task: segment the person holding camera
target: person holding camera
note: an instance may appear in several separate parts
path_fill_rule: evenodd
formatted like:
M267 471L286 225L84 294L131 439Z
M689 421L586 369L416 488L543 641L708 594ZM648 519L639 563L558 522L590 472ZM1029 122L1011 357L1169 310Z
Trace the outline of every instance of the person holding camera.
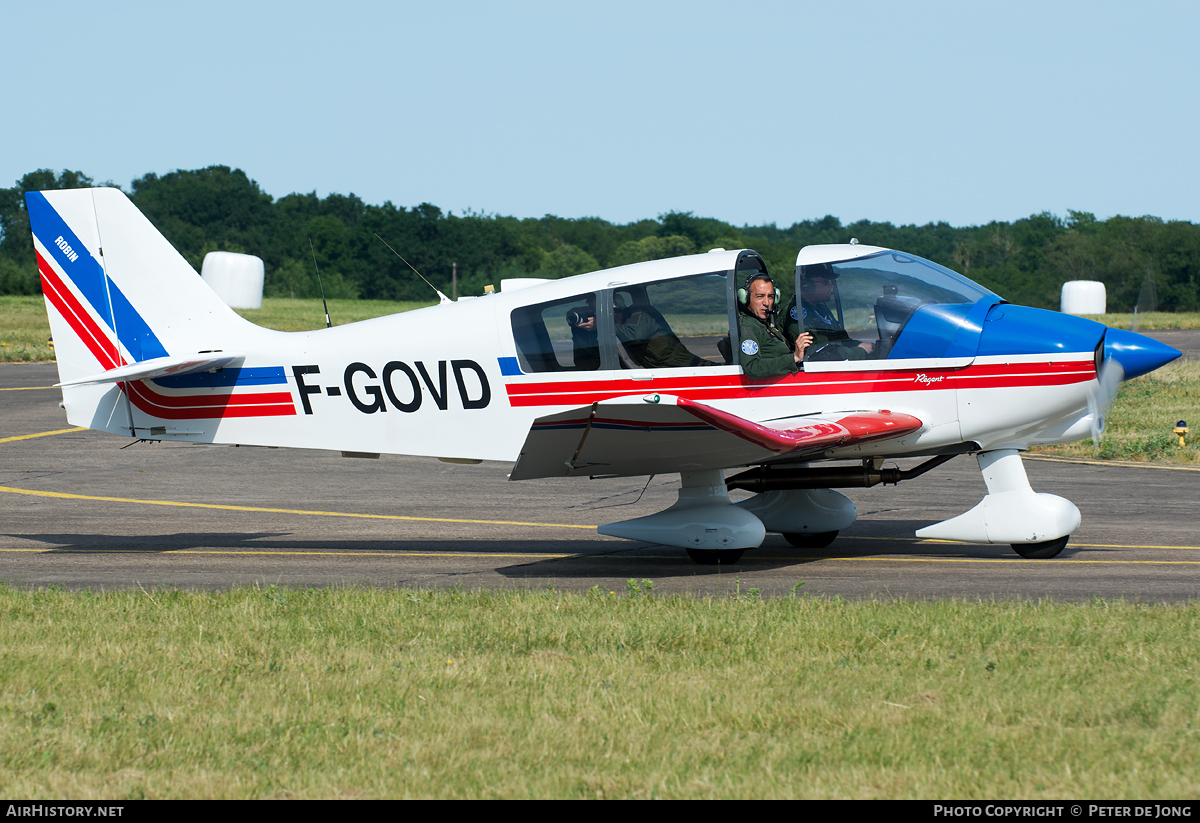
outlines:
M566 319L571 329L573 346L573 360L575 370L598 370L601 364L596 321L596 299L594 295L588 295L586 299L587 303L585 307L573 308L567 312Z

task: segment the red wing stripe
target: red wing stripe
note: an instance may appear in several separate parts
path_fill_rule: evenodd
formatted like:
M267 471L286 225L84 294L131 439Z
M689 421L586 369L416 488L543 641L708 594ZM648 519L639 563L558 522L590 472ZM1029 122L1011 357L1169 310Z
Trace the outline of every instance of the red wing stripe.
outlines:
M914 416L906 414L886 411L854 414L841 418L836 422L847 430L853 443L866 442L898 436L916 431L921 428L922 422Z
M678 406L717 428L736 435L750 442L780 454L803 450L836 446L897 436L917 430L923 425L919 419L910 415L887 412L861 413L844 417L835 422L824 421L788 430L772 429L709 406L679 397Z
M787 431L782 431L768 428L715 408L683 398L678 398L678 406L711 425L771 451L782 454L806 447L818 447L837 445L848 436L848 432L838 424L825 422Z

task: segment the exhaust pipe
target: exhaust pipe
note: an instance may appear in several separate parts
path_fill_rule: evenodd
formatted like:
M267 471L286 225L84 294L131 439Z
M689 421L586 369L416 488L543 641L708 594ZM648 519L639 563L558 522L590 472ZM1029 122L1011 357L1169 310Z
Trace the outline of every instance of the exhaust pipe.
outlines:
M811 468L762 466L740 473L726 480L728 489L740 489L751 492L761 492L783 490L872 487L881 483L894 485L904 480L913 479L950 460L957 455L950 454L937 456L911 469L903 470L893 467L873 468L870 461L864 460L860 467L827 467Z

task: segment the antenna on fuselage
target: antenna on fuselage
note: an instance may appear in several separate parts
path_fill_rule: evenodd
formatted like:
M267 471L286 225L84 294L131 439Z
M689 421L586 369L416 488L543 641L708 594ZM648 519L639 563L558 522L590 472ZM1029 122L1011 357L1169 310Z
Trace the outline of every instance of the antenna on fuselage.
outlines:
M376 237L399 258L438 295L441 303L448 303L452 302L447 296L435 287L418 271L377 233L374 233Z
M316 260L315 254L315 250L310 236L309 235L310 250L312 254L317 274L319 287L321 292L327 328L331 328L331 323L326 300L323 290L323 285L319 273L319 267Z

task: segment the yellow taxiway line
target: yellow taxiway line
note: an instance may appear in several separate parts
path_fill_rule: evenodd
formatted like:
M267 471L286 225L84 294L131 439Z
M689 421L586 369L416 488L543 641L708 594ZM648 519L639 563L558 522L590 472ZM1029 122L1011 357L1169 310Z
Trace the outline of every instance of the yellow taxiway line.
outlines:
M0 492L50 498L250 512L407 521L457 523L483 525L512 525L549 528L594 529L591 525L387 515L226 505L85 495L24 489L0 486ZM66 549L70 553L100 554L119 553L143 553L249 556L422 557L532 558L561 559L576 557L619 557L625 559L679 559L666 556L616 554L616 555L568 553L504 553L451 551L441 552L414 552L259 550L184 549L178 550L109 550L99 551ZM803 560L873 561L915 563L1021 563L1021 558L905 557L848 557L832 555L810 556ZM1136 560L1059 558L1054 563L1083 564L1200 565L1200 560ZM1071 543L1073 548L1104 548L1200 551L1200 546L1135 545ZM915 545L972 545L950 541L923 540L902 537L846 536L844 541L872 541L909 542ZM64 552L63 548L0 548L0 553L33 553ZM797 561L794 556L756 554L755 560Z
M852 540L902 542L906 541L916 544L920 543L938 545L982 545L949 540L896 537L862 536L847 535L839 538L840 541ZM1088 548L1113 548L1146 549L1195 550L1200 550L1200 546L1178 546L1131 544L1090 544L1071 541L1068 545L1073 548L1083 547Z
M681 556L614 553L510 553L449 551L444 552L396 551L392 552L331 550L324 551L188 549L173 550L117 549L93 550L61 548L0 548L0 554L17 553L89 555L130 554L242 556L299 556L340 558L363 557L418 558L454 558L544 560L550 559L637 560L681 560ZM912 557L881 557L807 556L804 561L830 561L853 562L866 561L908 563L952 563L985 564L1043 563L1048 561L1025 560L1015 555L1010 558ZM1052 564L1093 565L1158 565L1179 566L1200 565L1200 560L1129 560L1056 558ZM798 561L797 557L760 555L751 558L760 561Z
M510 525L549 528L596 529L591 525L390 515L242 506L98 496L24 489L0 486L0 492L52 498L249 512L406 521L456 523L482 525ZM582 556L578 554L522 554L459 552L343 552L192 550L167 550L168 554L385 556L400 557L459 557L564 558ZM1017 563L1021 558L849 558L833 556L810 557L806 560L857 560L866 559L897 562ZM1191 467L1156 464L1090 460L1031 455L1025 455L1028 459L1096 465L1200 471L1200 467ZM1155 565L1200 565L1200 561L1154 560L1086 560L1056 559L1056 563L1148 564ZM1198 546L1128 545L1071 543L1073 548L1106 548L1184 550L1200 550ZM63 429L0 439L0 443L87 430L81 427ZM842 540L867 540L910 541L916 543L956 545L954 541L923 541L913 538L864 537L847 536ZM11 548L0 552L54 552L62 549L19 549ZM758 555L757 560L795 560L791 557ZM628 555L617 555L628 560Z
M1039 461L1069 463L1082 465L1157 469L1191 471L1200 471L1200 466L1188 466L1158 463L1123 461L1063 457L1044 455L1032 455L1027 453L1023 455L1023 459Z
M16 441L79 431L88 431L83 426L64 429L37 433L33 434L0 438L0 443Z
M34 386L32 387L4 387L0 388L0 391L10 391L33 390L47 390L57 388L54 386Z
M256 507L163 500L151 500L77 494L23 489L12 487L0 486L0 493L6 493L63 499L85 500L159 506L197 508L249 512L389 520L494 525L508 525L595 530L595 525L586 525L554 523L408 516L309 510L299 510L264 507Z

